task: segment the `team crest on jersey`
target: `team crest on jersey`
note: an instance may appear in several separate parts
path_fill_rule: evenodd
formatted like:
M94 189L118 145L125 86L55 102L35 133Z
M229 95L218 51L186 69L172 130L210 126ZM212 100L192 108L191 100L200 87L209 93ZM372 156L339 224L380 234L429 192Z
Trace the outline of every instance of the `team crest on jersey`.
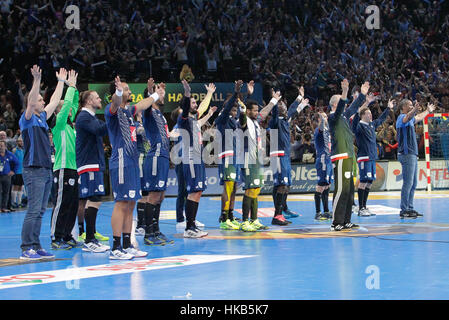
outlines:
M55 176L54 181L55 184L56 182L57 184L58 180Z
M287 183L288 181L288 177L284 177L284 182Z
M260 179L255 179L254 182L255 185L259 185L260 183Z
M88 188L83 188L82 190L82 194L87 194L88 192Z
M351 176L351 172L345 172L344 175L346 179L349 179Z
M160 188L164 187L165 182L163 181L159 181L159 186Z
M368 178L371 178L372 176L371 172L368 172L367 175Z
M136 194L136 191L134 190L129 190L129 197L131 198L135 198Z
M236 177L236 173L230 173L230 175L231 179L235 179Z
M203 185L201 181L199 182L198 183L198 187L201 188L202 188L202 184Z
M75 179L71 178L71 180L70 178L68 182L70 186L74 186L75 184Z
M104 186L103 185L99 185L98 188L100 192L104 192Z

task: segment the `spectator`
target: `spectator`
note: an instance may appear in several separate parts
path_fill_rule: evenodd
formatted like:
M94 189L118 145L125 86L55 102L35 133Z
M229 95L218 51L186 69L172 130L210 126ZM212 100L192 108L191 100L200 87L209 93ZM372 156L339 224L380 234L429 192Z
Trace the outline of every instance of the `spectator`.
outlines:
M304 139L303 142L299 148L298 153L300 162L305 163L315 163L316 155L316 151L314 145L313 145L311 140L312 140L311 136L308 132L304 135Z
M13 154L14 154L18 161L17 167L15 168L14 175L11 181L12 185L11 198L12 196L11 203L12 208L18 208L22 207L23 189L23 184L24 186L22 174L23 166L23 158L24 154L23 145L23 141L20 136L17 140L17 147L13 150Z
M11 177L15 174L14 171L18 168L19 164L16 156L6 149L6 141L0 141L0 207L2 213L11 211L8 208L8 203L10 191L11 183Z

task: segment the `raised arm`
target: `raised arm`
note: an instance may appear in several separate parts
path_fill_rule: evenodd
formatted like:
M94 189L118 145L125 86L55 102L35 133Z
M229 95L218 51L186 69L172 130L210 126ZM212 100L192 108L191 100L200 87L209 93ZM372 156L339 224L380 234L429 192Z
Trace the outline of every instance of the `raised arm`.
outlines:
M63 105L59 113L57 114L55 127L52 129L57 130L62 130L66 123L71 109L72 111L72 117L75 112L75 115L78 108L78 98L77 100L78 93L76 87L76 80L77 74L74 70L70 70L68 76L68 82L69 88L68 88L65 96Z
M116 89L115 93L112 95L111 102L110 110L111 114L115 114L122 103L123 87L119 76L117 76L114 80Z
M150 97L143 99L136 104L135 106L137 111L136 112L142 111L147 109L154 103L159 100L163 100L165 95L165 85L164 83L160 83L160 84L156 86L156 92L150 95Z
M56 74L57 80L58 78L58 83L48 105L44 109L47 115L47 120L51 117L60 101L61 100L64 86L64 84L67 78L67 71L63 68L61 68Z
M207 123L207 122L217 110L217 108L218 107L214 106L210 108L208 113L200 119L198 121L199 126L202 127L203 125Z
M356 113L366 100L366 96L368 92L369 88L369 82L365 82L361 87L361 92L358 96L344 112L344 116L349 119L350 117Z
M241 89L243 85L243 80L239 80L235 82L234 92L232 96L229 99L223 106L223 108L220 113L215 122L218 123L229 116L231 110L235 104L237 97L237 96Z
M384 111L379 118L373 121L373 124L376 130L382 123L384 123L385 122L391 110L392 111L393 111L394 105L394 100L390 99L388 102L388 106L387 107Z
M341 82L342 92L342 93L335 112L335 117L337 117L343 113L345 105L346 105L347 101L347 96L349 89L349 83L347 79L345 79Z
M31 68L31 72L33 77L33 83L31 91L29 92L26 111L25 112L25 118L26 120L30 120L38 103L39 96L39 92L41 80L42 71L41 70L37 65L35 65Z
M271 111L272 109L278 102L281 98L281 94L280 91L276 91L278 92L273 92L272 98L267 106L264 107L259 113L262 119L266 119L266 118Z
M207 86L206 84L205 87L207 89L207 93L205 97L198 107L198 117L201 117L208 108L210 104L212 97L213 94L216 90L216 86L212 83L211 83Z
M426 111L423 112L415 116L416 123L424 120L424 119L428 114L433 112L435 109L435 108L434 104L428 104L427 107Z

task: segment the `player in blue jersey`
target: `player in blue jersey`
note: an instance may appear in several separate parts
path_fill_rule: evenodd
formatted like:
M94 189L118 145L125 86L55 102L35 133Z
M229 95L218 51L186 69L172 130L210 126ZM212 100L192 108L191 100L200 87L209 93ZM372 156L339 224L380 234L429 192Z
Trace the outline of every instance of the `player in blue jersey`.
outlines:
M328 201L329 193L329 189L333 179L333 166L330 158L331 154L331 142L328 122L326 113L322 112L318 112L318 125L314 133L314 142L317 155L315 165L317 172L318 180L314 196L316 212L315 219L318 220L324 220L331 219L332 215L329 211ZM321 212L321 201L323 205L323 212Z
M196 100L191 97L191 88L186 80L182 80L184 91L184 96L181 102L181 106L182 112L177 121L178 129L182 138L182 153L183 173L188 194L185 206L186 221L186 228L184 232L184 237L191 238L198 238L206 236L208 233L199 229L195 224L196 217L202 192L207 188L206 184L205 165L202 158L202 146L201 127L196 118L198 110Z
M241 80L235 82L234 93L224 102L222 110L215 120L216 126L221 135L221 151L218 156L219 160L218 168L220 180L220 184L223 185L223 192L221 198L221 215L219 219L221 229L228 230L240 230L240 224L233 216L233 209L235 201L235 196L237 187L236 183L239 179L239 170L240 166L236 163L236 144L234 131L240 127L238 122L239 112L239 94L243 84ZM253 90L253 81L248 84L249 95Z
M173 243L173 240L168 239L160 230L159 223L160 210L167 186L168 173L169 169L169 152L170 144L169 139L170 135L167 122L163 114L164 99L159 99L143 112L143 125L150 145L150 149L145 157L143 168L144 177L142 188L143 192L149 193L145 195L145 232L144 243L148 245L161 245ZM154 88L154 81L151 77L148 81L147 91L147 95L153 94Z
M357 160L359 171L359 180L358 191L359 207L358 216L370 216L375 215L367 209L366 204L369 193L372 184L376 178L376 161L378 158L376 136L376 130L382 123L386 121L388 115L394 108L394 100L389 100L387 107L378 119L372 121L372 114L368 107L371 102L375 100L373 95L368 95L365 102L356 114L353 120L353 128L355 128L356 143L358 148L357 153Z
M148 98L143 99L134 105L129 105L131 92L127 83L121 82L119 77L116 77L114 83L115 91L112 96L111 103L106 106L105 111L105 117L112 149L112 153L109 162L109 167L112 187L115 203L112 215L111 221L113 232L113 247L110 254L110 259L128 260L133 258L144 257L147 253L134 248L131 242L132 220L134 207L137 200L141 198L141 189L137 147L136 126L133 118L137 112L140 112L148 108L159 99L163 100L165 93L165 84L160 84L155 93ZM123 248L121 243L123 233Z
M271 143L275 142L274 149L270 150L270 155L271 167L273 171L273 196L275 208L274 216L271 224L284 226L290 223L283 215L284 203L287 197L291 183L291 171L290 148L290 124L291 119L305 108L308 104L308 99L303 99L304 92L302 87L298 96L288 109L282 100L277 103L272 110L272 116L269 123ZM295 217L295 215L290 215L290 217ZM274 140L277 135L277 141Z

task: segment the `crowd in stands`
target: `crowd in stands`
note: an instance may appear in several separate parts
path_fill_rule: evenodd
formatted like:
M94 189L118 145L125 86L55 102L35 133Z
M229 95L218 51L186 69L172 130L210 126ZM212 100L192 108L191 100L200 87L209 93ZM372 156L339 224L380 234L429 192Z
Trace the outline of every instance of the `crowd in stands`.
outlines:
M449 2L444 0L375 1L380 10L380 29L368 30L365 24L365 9L371 1L353 0L314 1L310 0L141 0L113 0L99 1L77 0L3 0L0 6L0 130L5 131L8 150L13 150L20 135L18 120L24 109L24 102L31 85L30 67L36 62L43 71L42 94L47 101L56 84L55 71L61 67L78 70L78 82L108 82L118 73L130 82L145 82L150 74L157 81L178 82L182 66L186 64L192 68L195 82L253 80L262 84L265 103L269 101L271 88L280 89L288 104L296 97L298 86L303 86L311 105L292 121L292 162L314 162L313 133L316 123L316 112L327 108L330 95L338 92L341 79L347 78L353 87L368 80L377 99L370 106L375 120L385 108L389 98L418 100L424 108L430 101L437 105L436 112L449 111L449 50L447 38L449 31ZM396 143L395 120L400 111L396 110L378 130L379 155L381 159L396 159ZM65 28L66 7L74 4L80 8L80 30ZM423 157L422 129L417 128L420 153Z

